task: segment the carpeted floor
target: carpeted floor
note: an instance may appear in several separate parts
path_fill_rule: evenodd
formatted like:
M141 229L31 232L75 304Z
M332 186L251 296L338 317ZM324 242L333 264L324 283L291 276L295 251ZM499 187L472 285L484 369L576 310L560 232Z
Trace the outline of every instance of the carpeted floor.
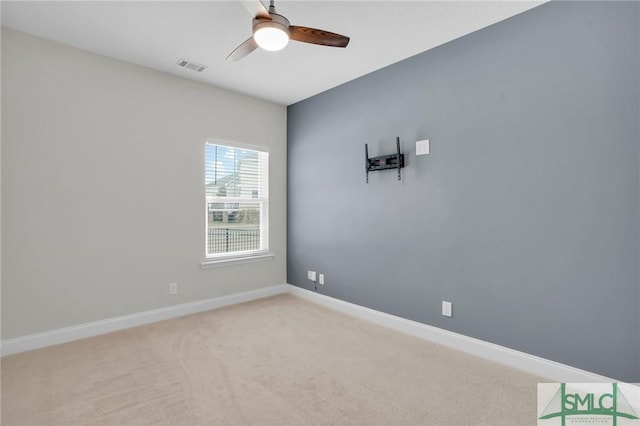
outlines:
M536 424L536 383L543 379L361 321L288 295L270 298L2 358L1 373L1 425L225 425L310 425L333 424L389 425L531 425Z

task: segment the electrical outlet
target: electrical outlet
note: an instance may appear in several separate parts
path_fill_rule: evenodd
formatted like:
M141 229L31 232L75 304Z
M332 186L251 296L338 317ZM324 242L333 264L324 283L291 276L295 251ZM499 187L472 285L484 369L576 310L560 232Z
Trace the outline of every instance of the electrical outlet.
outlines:
M178 293L178 283L170 283L169 286L169 293L170 295L174 295Z
M316 272L314 271L308 271L308 279L314 282L316 281Z
M452 317L452 302L444 301L442 301L442 315L448 317Z
M318 284L323 285L325 284L324 277L325 279L324 274L319 274L318 283Z

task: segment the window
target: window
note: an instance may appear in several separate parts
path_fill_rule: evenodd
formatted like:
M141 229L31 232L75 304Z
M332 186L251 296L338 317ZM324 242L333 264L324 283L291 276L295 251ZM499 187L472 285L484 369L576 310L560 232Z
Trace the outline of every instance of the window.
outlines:
M206 260L211 261L264 256L268 254L268 153L264 150L243 148L207 142L205 156L206 229Z

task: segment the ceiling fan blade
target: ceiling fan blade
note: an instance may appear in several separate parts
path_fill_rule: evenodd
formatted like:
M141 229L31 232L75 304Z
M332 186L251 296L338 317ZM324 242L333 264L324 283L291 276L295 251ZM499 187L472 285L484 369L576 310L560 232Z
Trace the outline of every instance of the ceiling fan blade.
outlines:
M271 19L269 13L267 9L260 0L241 0L242 5L248 10L252 17L258 17L264 19Z
M301 42L336 47L346 47L350 40L350 38L342 35L318 29L291 25L289 27L290 35L290 39Z
M243 58L255 50L258 46L253 37L251 37L245 41L241 44L235 49L227 56L226 60L230 60L237 61Z

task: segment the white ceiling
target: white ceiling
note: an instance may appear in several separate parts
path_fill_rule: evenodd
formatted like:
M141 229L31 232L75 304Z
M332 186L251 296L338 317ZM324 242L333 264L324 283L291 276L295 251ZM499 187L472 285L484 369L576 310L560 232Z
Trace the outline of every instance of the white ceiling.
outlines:
M522 12L543 3L528 1L298 1L279 0L275 2L279 13L287 17L293 25L314 27L350 36L352 40L346 49L328 47L292 42L282 51L273 53L257 50L239 62L225 61L226 56L238 45L251 35L251 16L240 3L231 1L10 1L2 0L1 19L4 26L115 58L250 95L285 105L289 105L371 72ZM206 65L208 69L200 73L176 67L176 62L182 58Z

